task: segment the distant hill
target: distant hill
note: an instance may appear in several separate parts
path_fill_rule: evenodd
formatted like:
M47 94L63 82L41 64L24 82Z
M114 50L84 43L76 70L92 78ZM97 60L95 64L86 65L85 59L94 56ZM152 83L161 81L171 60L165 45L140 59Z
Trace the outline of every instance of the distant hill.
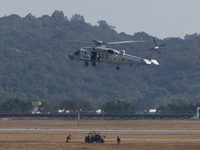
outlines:
M157 39L157 43L165 43L168 45L162 49L161 54L156 57L161 66L121 66L119 71L116 70L114 65L103 64L99 64L95 67L89 66L85 67L83 62L70 61L67 56L76 49L89 45L84 45L66 42L69 41L90 41L94 39L98 40L109 41L134 40L145 40L146 42L142 43L118 45L113 48L120 49L124 49L128 53L144 57L148 55L148 49L154 45L151 36L144 32L139 32L129 36L125 33L117 33L113 26L109 26L106 22L102 20L98 22L99 26L94 26L84 21L84 17L80 15L74 15L70 20L60 11L55 11L51 16L45 15L37 18L29 14L24 18L14 14L0 18L0 102L8 99L17 97L21 99L36 101L46 101L52 103L56 103L68 99L73 100L77 99L89 101L97 107L109 100L118 101L126 101L134 104L136 108L142 110L151 108L155 108L160 105L180 100L195 102L200 99L200 42L200 34L186 35L184 39L170 37L163 40Z

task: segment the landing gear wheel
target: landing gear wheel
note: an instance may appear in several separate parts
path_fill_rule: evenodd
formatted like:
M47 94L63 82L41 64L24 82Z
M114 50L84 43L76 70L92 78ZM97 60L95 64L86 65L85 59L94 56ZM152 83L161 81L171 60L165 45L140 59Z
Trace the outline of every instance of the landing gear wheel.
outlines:
M96 66L96 63L94 62L92 62L92 66Z
M119 70L121 68L118 66L117 65L116 70Z
M87 62L85 62L85 66L88 66L90 64Z

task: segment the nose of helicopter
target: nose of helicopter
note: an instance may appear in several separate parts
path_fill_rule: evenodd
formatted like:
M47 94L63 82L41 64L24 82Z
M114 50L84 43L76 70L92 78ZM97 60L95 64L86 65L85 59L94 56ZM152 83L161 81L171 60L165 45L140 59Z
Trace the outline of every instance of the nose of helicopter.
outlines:
M71 54L69 55L68 56L72 61L73 59L73 54Z

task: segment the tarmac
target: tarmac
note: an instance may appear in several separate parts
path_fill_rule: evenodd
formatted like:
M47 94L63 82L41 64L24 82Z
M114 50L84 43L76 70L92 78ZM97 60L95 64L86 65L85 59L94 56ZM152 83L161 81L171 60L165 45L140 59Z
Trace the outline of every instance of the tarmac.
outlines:
M132 134L174 134L187 135L192 134L196 135L200 134L200 130L97 130L100 131L102 133L110 133L117 134L115 133ZM91 130L79 129L0 129L0 134L21 134L42 133L62 133L66 132L75 133L86 133L91 132Z

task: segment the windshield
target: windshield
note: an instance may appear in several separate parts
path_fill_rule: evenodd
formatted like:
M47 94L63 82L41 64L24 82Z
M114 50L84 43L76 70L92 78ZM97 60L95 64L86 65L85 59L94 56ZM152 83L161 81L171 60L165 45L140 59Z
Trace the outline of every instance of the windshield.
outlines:
M74 55L79 55L80 51L81 50L76 50L78 51L74 52Z

